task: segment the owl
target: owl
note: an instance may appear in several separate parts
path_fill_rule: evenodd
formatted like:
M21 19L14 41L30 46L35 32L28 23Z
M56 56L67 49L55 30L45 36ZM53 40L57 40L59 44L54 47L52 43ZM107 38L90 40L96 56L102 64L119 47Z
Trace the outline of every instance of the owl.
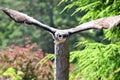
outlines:
M2 8L1 10L5 13L12 19L16 22L21 23L25 23L30 25L34 25L40 28L42 28L46 30L51 33L55 41L55 43L62 43L66 41L67 37L68 37L73 34L79 32L84 31L90 29L99 29L103 28L107 29L111 29L116 26L120 23L120 15L107 17L96 19L98 20L95 20L81 24L73 28L61 30L54 28L42 23L35 19L25 14L18 11L6 8Z

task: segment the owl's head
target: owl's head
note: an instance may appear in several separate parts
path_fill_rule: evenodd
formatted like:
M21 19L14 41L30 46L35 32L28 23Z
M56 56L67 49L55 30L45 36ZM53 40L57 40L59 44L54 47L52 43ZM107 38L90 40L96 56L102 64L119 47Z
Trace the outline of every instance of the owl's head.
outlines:
M65 42L69 35L69 32L66 30L57 30L55 33L54 37L55 41L60 42L58 43L62 43Z

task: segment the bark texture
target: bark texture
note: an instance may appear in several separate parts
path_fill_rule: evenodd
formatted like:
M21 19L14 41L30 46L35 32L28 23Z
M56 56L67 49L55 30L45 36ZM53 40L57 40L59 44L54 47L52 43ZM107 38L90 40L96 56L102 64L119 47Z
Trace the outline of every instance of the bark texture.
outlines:
M55 45L55 61L54 64L55 62L54 75L55 76L54 80L69 80L69 52L68 48L67 41L66 42L57 44L56 42Z

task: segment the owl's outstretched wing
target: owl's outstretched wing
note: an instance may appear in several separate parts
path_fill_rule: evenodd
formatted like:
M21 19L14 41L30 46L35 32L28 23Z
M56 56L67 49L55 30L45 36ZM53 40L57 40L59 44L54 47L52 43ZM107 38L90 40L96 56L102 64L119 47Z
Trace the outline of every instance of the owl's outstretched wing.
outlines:
M88 22L82 24L77 26L74 28L68 29L68 31L71 35L72 34L82 31L90 29L101 29L102 28L111 29L116 26L120 23L120 15L116 15L118 16L114 16L102 18Z
M102 18L88 22L82 24L77 26L74 28L66 29L66 31L70 33L71 34L72 34L82 31L90 29L98 29L105 28L110 29L114 27L120 23L120 15L116 15L118 16L114 16ZM37 26L46 30L52 33L54 33L59 29L56 29L47 25L44 24L29 16L23 13L19 12L18 11L6 8L4 8L0 9L4 11L2 12L4 12L11 18L16 22L21 23L27 23L28 24Z
M52 33L56 32L57 29L51 27L42 23L31 17L23 13L19 12L18 11L6 8L2 8L1 10L5 13L12 19L16 22L19 23L25 23L30 25L34 25L38 27L42 28Z

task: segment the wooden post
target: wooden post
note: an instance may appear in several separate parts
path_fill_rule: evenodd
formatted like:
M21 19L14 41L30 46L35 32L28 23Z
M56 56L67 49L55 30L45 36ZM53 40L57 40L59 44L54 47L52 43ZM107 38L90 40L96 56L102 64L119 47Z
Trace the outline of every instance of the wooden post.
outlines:
M54 78L55 76L54 80L69 80L69 52L68 48L67 41L66 41L62 43L55 43L55 47L54 45L55 49L54 48L55 52L55 58L54 67L55 65L54 70Z

